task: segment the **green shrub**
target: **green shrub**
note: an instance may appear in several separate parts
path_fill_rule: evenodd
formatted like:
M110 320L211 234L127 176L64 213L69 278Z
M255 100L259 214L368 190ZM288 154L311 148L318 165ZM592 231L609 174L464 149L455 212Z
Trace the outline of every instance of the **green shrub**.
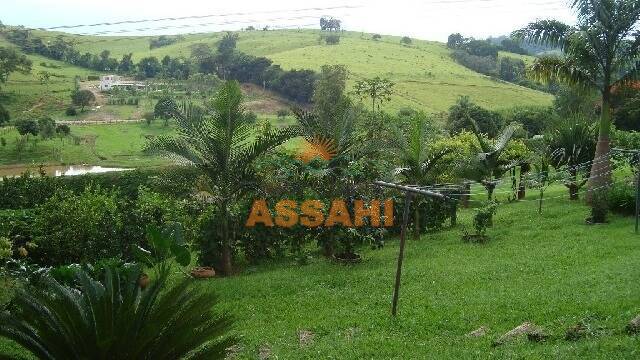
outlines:
M621 183L617 183L613 184L609 191L608 198L608 207L612 212L624 215L635 215L636 199L635 200L636 194L635 185L625 182Z
M217 304L216 294L209 289L197 286L192 279L184 277L168 282L168 272L160 273L144 291L139 286L140 270L122 273L114 269L107 269L101 281L94 280L86 272L78 270L75 275L79 286L73 287L63 284L46 275L38 285L18 290L12 304L11 310L0 313L0 335L20 344L35 357L45 359L99 359L103 358L120 359L224 359L227 348L234 344L235 339L223 337L231 324L228 318L217 315L211 308ZM7 358L9 349L0 346L0 357Z
M10 258L11 257L13 253L12 248L12 243L9 238L1 236L0 237L0 265L5 260Z
M96 75L88 75L87 78L88 81L95 81L100 80L100 77Z
M497 210L497 203L492 201L477 210L473 220L473 225L477 235L485 237L486 233L486 230L493 225L493 217Z
M62 190L58 191L49 199L37 208L34 224L34 242L39 246L34 256L40 264L53 265L75 263L87 263L94 262L102 258L119 257L129 252L129 245L122 240L123 219L118 208L118 192L88 188L83 192L77 195L69 191Z
M591 202L592 201L590 213L590 217L587 219L587 223L592 224L602 224L607 223L607 216L609 211L608 194L606 191L600 191L593 193Z
M5 138L4 137L0 137L0 144L3 148L4 147L7 145L7 142Z
M71 106L66 109L65 114L68 116L77 116L77 111L75 107Z

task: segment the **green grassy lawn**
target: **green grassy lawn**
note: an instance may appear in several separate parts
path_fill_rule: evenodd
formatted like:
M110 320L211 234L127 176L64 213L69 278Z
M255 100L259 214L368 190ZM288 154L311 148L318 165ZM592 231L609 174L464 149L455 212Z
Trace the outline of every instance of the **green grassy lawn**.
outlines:
M419 241L409 241L406 250L398 318L394 319L389 315L398 244L397 240L387 243L383 250L364 250L364 263L353 266L342 266L320 259L307 266L277 263L247 268L239 276L211 281L210 288L219 292L225 309L236 317L235 330L242 340L240 358L257 358L260 349L269 349L275 358L407 359L412 358L589 358L616 359L638 357L640 349L640 338L627 335L623 330L628 321L640 312L640 268L637 260L640 255L640 236L633 235L633 219L614 217L609 225L588 227L584 221L588 211L584 205L556 199L547 202L542 216L538 215L535 201L500 206L491 235L492 241L486 245L462 244L460 227L425 236ZM538 344L522 340L495 348L491 346L492 340L528 320L542 327L552 336L546 343ZM576 342L564 341L565 330L583 320L595 331L593 335ZM312 344L300 347L297 332L304 330L315 334ZM464 335L482 326L489 327L488 336L475 339ZM471 210L464 210L460 222L469 226ZM564 195L564 189L556 187L548 196Z
M71 135L81 137L96 136L95 149L87 144L75 145L72 138L44 140L32 138L21 153L17 152L16 146L19 136L14 129L8 129L0 130L0 136L6 139L7 145L0 148L0 165L31 164L83 164L109 166L132 167L140 168L168 164L168 159L143 154L142 149L147 137L169 134L173 131L172 125L165 127L162 121L156 121L151 125L140 123L72 126Z

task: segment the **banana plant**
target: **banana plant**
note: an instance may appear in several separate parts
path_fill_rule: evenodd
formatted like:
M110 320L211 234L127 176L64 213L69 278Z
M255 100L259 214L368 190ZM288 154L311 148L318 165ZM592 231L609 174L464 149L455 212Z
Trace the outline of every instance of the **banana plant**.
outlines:
M170 222L162 228L152 225L147 226L146 232L147 236L147 242L150 248L149 250L139 246L133 247L139 261L149 268L153 268L157 266L161 271L169 266L172 259L180 265L184 267L188 266L191 262L191 253L184 239L182 224L175 222Z

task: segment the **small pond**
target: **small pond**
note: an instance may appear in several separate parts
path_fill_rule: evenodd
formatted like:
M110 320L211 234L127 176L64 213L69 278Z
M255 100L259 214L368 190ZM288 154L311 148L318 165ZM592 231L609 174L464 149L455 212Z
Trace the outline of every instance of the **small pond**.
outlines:
M134 169L85 165L71 165L67 166L43 166L42 168L47 175L52 176L74 176L88 174L97 174L111 172L125 171ZM5 167L0 167L0 179L3 177L12 177L19 176L28 171L34 176L39 176L40 166L7 166Z

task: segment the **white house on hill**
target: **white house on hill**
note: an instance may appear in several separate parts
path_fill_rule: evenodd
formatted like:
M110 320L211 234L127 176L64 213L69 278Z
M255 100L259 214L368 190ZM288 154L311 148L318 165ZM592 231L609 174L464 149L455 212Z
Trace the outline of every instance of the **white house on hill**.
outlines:
M122 80L121 76L113 75L106 75L101 77L100 86L100 91L109 91L115 88L125 89L132 90L143 90L147 86L143 83L138 83L134 81L128 81Z

